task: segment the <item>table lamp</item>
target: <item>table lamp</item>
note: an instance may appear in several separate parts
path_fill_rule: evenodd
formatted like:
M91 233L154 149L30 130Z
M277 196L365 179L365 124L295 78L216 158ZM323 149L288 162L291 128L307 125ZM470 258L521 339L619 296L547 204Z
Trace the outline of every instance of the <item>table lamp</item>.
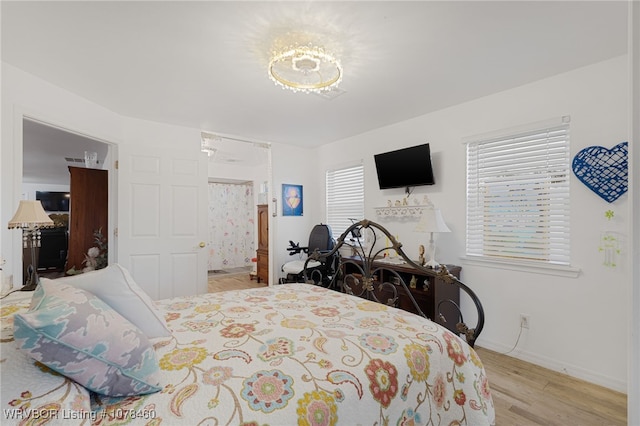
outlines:
M440 265L435 259L435 244L433 236L434 232L451 232L444 221L440 209L425 209L422 218L423 227L420 227L422 231L430 233L430 238L428 251L429 259L425 266L430 268L437 269Z
M31 291L35 290L39 281L37 271L36 247L40 247L40 228L53 227L54 223L51 219L45 212L40 201L25 200L21 200L17 210L13 217L8 224L9 229L19 228L23 230L23 248L30 248L31 252L31 263L27 270L29 275L26 284L19 290L24 291Z

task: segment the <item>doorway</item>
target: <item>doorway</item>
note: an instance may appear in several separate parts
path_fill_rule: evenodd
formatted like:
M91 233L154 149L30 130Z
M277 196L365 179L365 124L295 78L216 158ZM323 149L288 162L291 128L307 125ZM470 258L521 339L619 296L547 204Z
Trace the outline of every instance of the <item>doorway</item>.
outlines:
M228 180L224 182L210 180L208 186L209 205L208 224L209 235L208 248L208 270L215 273L240 271L244 272L252 267L252 259L255 255L255 243L254 226L255 220L253 186L252 182L238 182Z
M92 161L91 168L110 175L113 155L111 144L29 117L22 117L22 149L23 153L22 182L22 199L34 200L42 198L47 194L71 194L70 170L81 168L86 171L86 156ZM42 235L41 249L43 254L47 254L37 266L39 275L54 278L65 275L70 266L67 261L69 242L84 240L87 232L92 240L95 229L76 231L72 237L69 231L69 225L73 207L67 199L67 203L43 203L46 213L54 219L55 227ZM111 217L115 209L108 207L115 194L114 178L108 177L106 183L108 188L107 203L100 207L99 215L103 217ZM108 235L112 218L101 231ZM116 246L109 241L108 252L112 252ZM56 262L52 262L52 257L59 257ZM23 271L22 283L27 278Z
M222 275L211 271L233 272L244 273L256 270L257 230L256 216L258 204L267 204L269 183L271 179L270 160L271 145L202 132L202 148L209 154L208 167L209 197L208 211L209 223L209 233L208 252L210 277ZM223 228L237 228L232 232L225 232Z

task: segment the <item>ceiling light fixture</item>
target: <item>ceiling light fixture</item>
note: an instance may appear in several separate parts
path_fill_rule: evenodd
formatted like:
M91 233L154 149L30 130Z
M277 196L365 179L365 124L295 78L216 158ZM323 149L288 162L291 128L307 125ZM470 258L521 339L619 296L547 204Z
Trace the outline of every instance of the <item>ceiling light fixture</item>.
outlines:
M268 73L271 80L282 87L296 92L311 93L320 93L330 90L341 82L343 74L343 70L339 61L332 55L326 52L323 47L307 46L290 47L278 52L274 52L268 68Z

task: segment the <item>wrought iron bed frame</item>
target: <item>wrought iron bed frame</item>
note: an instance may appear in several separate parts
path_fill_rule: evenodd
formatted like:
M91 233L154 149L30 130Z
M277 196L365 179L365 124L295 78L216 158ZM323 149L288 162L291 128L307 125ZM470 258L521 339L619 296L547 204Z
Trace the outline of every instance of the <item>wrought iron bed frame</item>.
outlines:
M415 269L422 275L435 277L450 285L454 285L465 292L474 304L477 311L477 324L471 328L466 325L459 305L453 300L442 300L433 308L441 320L445 320L440 309L443 303L453 304L458 314L458 322L455 327L459 334L463 334L468 344L473 347L484 326L484 309L478 297L470 288L449 272L443 264L436 270L418 264L409 258L402 249L402 245L389 231L379 224L366 219L352 225L337 239L336 244L331 251L324 253L317 251L310 253L304 265L303 277L304 281L395 307L398 305L398 286L402 289L413 305L419 315L428 318L423 312L403 278L394 270L373 263L386 253L393 251L406 262L406 265ZM312 260L319 261L333 266L331 275L327 276L317 269L310 269L307 275L307 265ZM364 246L360 238L349 238L354 235L363 235L366 229L371 230L372 240L368 248ZM354 255L359 257L359 262L341 257L339 250L344 246L349 247ZM375 248L378 238L377 229L387 238L391 245L380 248ZM383 277L383 270L394 277L396 284L386 281L378 281L377 276ZM360 272L356 275L351 273L345 275L343 271L346 264L350 264ZM392 294L385 302L380 300L376 294Z

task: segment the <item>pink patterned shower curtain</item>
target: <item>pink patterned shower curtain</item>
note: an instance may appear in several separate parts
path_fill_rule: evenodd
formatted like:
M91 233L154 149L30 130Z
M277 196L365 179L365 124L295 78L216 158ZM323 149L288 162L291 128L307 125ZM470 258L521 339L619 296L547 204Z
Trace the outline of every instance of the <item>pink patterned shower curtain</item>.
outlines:
M254 227L255 209L252 184L209 183L208 187L209 199L209 243L208 270L223 270L252 265L251 258L255 257L254 236Z

